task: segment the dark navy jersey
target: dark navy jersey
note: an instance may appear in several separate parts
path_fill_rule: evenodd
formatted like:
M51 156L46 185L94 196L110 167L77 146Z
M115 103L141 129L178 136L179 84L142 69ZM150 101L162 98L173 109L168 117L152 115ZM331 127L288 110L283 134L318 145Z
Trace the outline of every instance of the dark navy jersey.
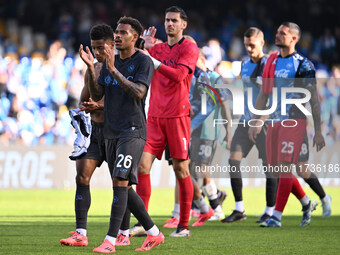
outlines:
M104 87L105 98L104 111L105 116L104 121L104 138L111 139L128 136L133 137L138 137L146 139L146 121L144 108L146 95L142 100L134 98L122 89L118 83L107 69L106 62L104 62L98 80L98 84ZM149 57L137 51L129 58L121 60L119 55L115 55L115 66L117 69L126 79L135 83L139 83L143 84L148 88L153 76L154 69L152 61Z
M255 106L256 100L258 96L261 89L262 81L262 77L263 69L265 65L268 58L269 57L265 56L257 63L252 62L250 58L249 57L242 62L241 71L241 78L243 82L244 96L244 115L241 116L240 120L243 120L248 121L252 119L252 114L249 109L248 104L248 88L250 88L252 92L252 103L255 108Z
M287 114L283 115L281 112L281 107L282 95L281 91L282 87L289 87L293 88L294 87L306 88L316 85L315 74L315 70L314 66L310 60L296 52L284 58L279 55L276 62L275 69L275 85L273 86L277 88L277 96L278 100L277 105L275 112L271 115L270 119L277 119L273 122L281 121L287 119L304 119L307 117L293 104L287 104L286 107ZM287 93L286 96L287 99L296 99L305 97L305 95L301 93ZM272 104L272 95L270 101L270 107Z

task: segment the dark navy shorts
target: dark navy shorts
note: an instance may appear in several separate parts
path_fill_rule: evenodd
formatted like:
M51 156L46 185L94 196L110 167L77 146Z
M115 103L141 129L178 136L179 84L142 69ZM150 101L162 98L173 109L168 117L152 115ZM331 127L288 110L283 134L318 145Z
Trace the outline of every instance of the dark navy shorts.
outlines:
M105 145L106 157L110 172L112 176L118 178L129 181L129 186L134 184L138 184L137 170L143 151L145 143L145 140L141 138L131 137L120 137L122 138L109 139L105 139Z
M90 159L97 160L98 162L97 167L100 167L103 162L105 159L105 145L103 135L103 129L104 123L102 123L91 121L92 129L90 140L90 144L87 150L87 153L80 159Z
M254 145L256 146L259 153L259 158L263 159L261 160L266 160L266 143L267 125L264 125L261 130L261 132L257 135L256 140L256 144L253 143L249 138L248 134L249 126L245 126L238 125L238 126L235 131L234 135L232 139L230 151L233 152L237 152L239 151L243 153L243 158L247 157L248 154Z

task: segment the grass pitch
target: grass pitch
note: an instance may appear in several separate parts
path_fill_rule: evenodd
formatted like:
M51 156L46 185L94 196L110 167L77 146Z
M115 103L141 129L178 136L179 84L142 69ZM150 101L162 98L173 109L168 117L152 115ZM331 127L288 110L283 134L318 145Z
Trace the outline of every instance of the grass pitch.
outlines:
M261 228L255 223L257 215L262 213L265 206L264 189L253 189L247 188L243 191L247 217L246 221L229 224L217 222L208 222L202 227L191 227L191 238L170 238L169 234L174 230L161 228L165 221L170 217L174 198L173 189L153 189L150 204L150 214L165 236L165 243L146 253L151 254L288 254L339 254L340 246L340 188L326 188L326 192L333 197L332 217L328 218L321 218L322 209L320 204L314 213L311 225L306 227L299 227L302 215L300 203L291 195L283 216L282 228L268 229ZM88 229L89 247L68 247L59 245L59 239L69 237L68 231L75 230L74 201L74 190L1 190L0 195L0 254L67 254L92 254L92 249L101 244L107 232L112 198L112 190L92 190L92 202L89 214ZM126 247L116 247L116 254L135 254L134 249L140 247L145 237L136 237L131 239L131 245ZM231 213L234 205L234 201L231 190L227 188L228 196L223 207L226 215ZM316 195L308 188L307 195L318 200ZM132 216L132 225L136 222Z

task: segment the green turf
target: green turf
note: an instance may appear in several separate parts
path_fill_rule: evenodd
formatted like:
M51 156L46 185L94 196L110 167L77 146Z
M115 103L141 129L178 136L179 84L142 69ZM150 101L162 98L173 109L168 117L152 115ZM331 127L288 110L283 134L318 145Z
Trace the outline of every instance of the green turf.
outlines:
M186 238L172 238L168 237L173 230L161 228L166 238L165 243L146 253L149 254L339 254L340 246L340 188L326 188L327 193L331 194L333 199L333 210L332 217L325 219L321 217L321 207L314 213L311 225L307 227L299 227L301 216L301 208L298 201L292 196L288 202L282 221L283 227L278 229L264 229L257 226L255 215L262 213L264 206L264 189L244 189L244 197L247 215L246 221L229 224L223 224L219 222L207 222L203 227L191 228L192 237ZM56 190L38 190L32 191L0 190L0 254L91 254L93 249L102 242L107 232L112 195L111 190L92 190L92 203L89 215L88 229L89 247L64 247L59 244L59 239L68 237L68 231L74 230L74 191ZM156 224L162 226L171 213L173 201L173 189L154 189L150 203L150 212ZM134 249L141 246L144 237L131 238L131 246L116 248L116 254L135 254ZM224 210L227 215L232 211L234 201L230 194L224 205ZM307 193L310 197L317 198L308 188ZM227 193L232 194L228 188ZM136 222L133 218L132 223Z

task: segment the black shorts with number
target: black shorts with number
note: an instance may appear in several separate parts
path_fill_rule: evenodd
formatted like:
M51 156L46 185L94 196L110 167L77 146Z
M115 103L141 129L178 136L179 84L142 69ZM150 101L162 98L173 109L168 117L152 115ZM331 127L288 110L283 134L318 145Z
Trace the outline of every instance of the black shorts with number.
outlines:
M216 140L202 139L200 137L201 132L201 128L198 128L192 133L191 142L190 152L191 160L196 166L203 165L209 165L211 164L215 154L217 141Z
M114 177L129 181L129 185L138 184L137 169L140 159L142 155L145 143L145 140L141 138L131 137L120 137L122 138L110 139L105 139L105 145L106 157L110 172L112 177Z
M248 134L249 126L245 126L238 125L238 126L235 131L233 138L232 139L230 152L237 152L239 151L243 153L243 157L247 157L248 154L254 145L254 144L249 138ZM256 140L256 144L255 144L258 150L259 154L259 158L263 159L261 160L266 160L266 139L267 127L268 126L264 125L261 130L261 132L257 135Z
M104 123L97 122L91 121L92 129L90 140L90 144L87 150L87 153L80 159L93 159L98 161L97 167L100 167L104 160L106 160L105 157L105 146L103 134L103 129Z
M304 140L302 144L298 162L307 162L309 159L309 143L307 133L307 132L306 130Z

